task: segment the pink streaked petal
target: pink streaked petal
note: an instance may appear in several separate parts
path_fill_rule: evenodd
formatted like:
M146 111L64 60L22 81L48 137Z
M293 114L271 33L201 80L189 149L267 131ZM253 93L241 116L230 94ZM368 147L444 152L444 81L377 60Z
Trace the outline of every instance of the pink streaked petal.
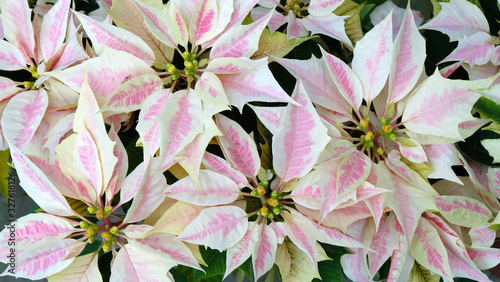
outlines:
M428 162L427 158L426 153L420 144L418 144L415 140L411 140L416 144L416 146L408 147L403 146L400 142L396 142L399 146L399 150L403 157L404 157L411 161L411 162L418 163Z
M290 40L294 38L303 37L307 36L309 32L308 31L303 25L302 23L302 19L296 18L295 14L293 12L289 11L287 16L288 20L287 27L287 39Z
M259 119L270 132L274 134L277 130L279 126L285 107L259 107L248 104L248 105L255 113Z
M276 253L277 249L277 240L276 235L271 227L264 223L259 225L259 229L258 237L261 241L256 245L252 255L253 267L256 281L259 278L272 268L275 262Z
M471 81L451 80L445 79L436 71L432 76L426 79L407 102L402 120L407 129L415 133L446 137L456 141L464 140L459 131L458 123L473 120L470 110L479 97L479 94L468 91L471 89L484 88L489 86L493 81L492 79Z
M253 253L256 245L258 245L259 241L259 232L261 229L261 225L258 225L254 222L248 222L248 229L242 239L232 247L228 248L226 258L226 267L225 274L223 280L230 274L239 266L245 262Z
M102 276L99 271L98 262L98 252L94 252L88 254L76 257L70 265L62 271L50 276L50 279L54 281L89 281L102 282Z
M394 251L399 247L399 234L395 230L395 226L394 217L385 216L381 219L378 230L373 237L369 247L375 251L368 253L369 266L372 277L376 274L388 258L392 256Z
M307 174L299 179L296 183L292 191L293 201L298 204L302 205L308 208L315 209L321 205L322 197L322 192L320 188L317 183L321 177L320 172L315 170Z
M160 128L160 124L157 119L164 105L170 94L170 90L166 89L163 89L152 93L146 100L143 105L139 115L139 121L136 129L139 134L140 135L144 150L145 158L147 158L156 154L156 152L159 148Z
M144 74L155 74L155 72L148 64L136 57L128 53L121 51L117 51L110 48L104 48L103 53L99 56L86 61L73 67L58 71L47 73L56 78L77 92L81 92L85 70L88 76L87 82L95 96L95 98L100 106L104 105L112 94L128 79Z
M488 123L489 123L489 120L485 119L475 118L473 120L467 121L462 122L458 124L458 126L460 134L464 139L469 137L482 127Z
M258 48L258 42L262 31L271 17L272 11L264 17L248 25L244 25L232 28L223 34L214 44L210 53L210 58L231 57L245 57L249 58Z
M1 17L5 38L10 42L16 46L19 51L23 54L25 61L31 65L32 63L31 58L34 58L35 52L35 42L33 28L31 20L31 10L28 5L27 1L21 0L15 0L11 1L4 1L0 2Z
M276 4L274 3L271 4L272 8L268 7L264 7L262 4L263 0L259 1L259 6L253 8L251 12L252 19L255 20L259 19L265 16L270 10L273 13L271 18L267 26L270 30L272 32L274 32L288 21L288 17L283 15L277 11L276 10L275 8Z
M460 67L462 66L463 62L464 61L460 61L455 63L454 63L450 65L440 69L439 71L441 75L445 78L447 78L452 74Z
M20 250L24 250L58 241L64 238L75 231L73 226L74 222L49 214L38 213L36 214L29 214L18 219L15 223L15 230L6 228L0 233L0 244L8 245L9 238L11 238L11 232L15 232L16 248Z
M97 146L90 135L85 126L82 131L78 135L75 145L73 158L75 169L75 173L74 177L78 180L82 179L90 184L91 188L93 188L95 192L89 194L99 197L103 194L103 178L101 164ZM97 204L98 199L90 199Z
M204 155L207 147L213 138L221 135L215 123L212 119L213 113L209 110L210 106L206 105L203 110L204 120L204 131L196 136L193 141L186 146L178 155L178 162L195 182L198 188L200 188L198 178L199 173ZM226 175L239 186L246 186L237 180L235 181L230 175ZM245 180L242 181L247 181L245 176L238 172L240 176Z
M297 77L299 73L304 86L308 91L312 102L318 104L327 109L348 117L352 116L352 107L341 94L334 81L329 74L330 72L328 64L323 58L319 59L313 56L308 60L293 60L289 59L273 58L274 59L288 70L293 76Z
M248 185L248 179L239 171L235 169L225 160L215 155L205 151L202 162L204 166L208 169L221 174L229 178L237 184L240 189Z
M166 260L171 260L177 263L188 266L195 269L202 270L195 258L187 246L183 243L178 240L175 240L176 237L174 235L166 233L154 233L144 238L130 241L130 244L150 251L152 255L160 257Z
M390 72L392 61L393 46L392 37L392 12L386 18L366 34L361 40L357 42L352 63L352 68L359 78L363 87L365 100L372 101L380 92L386 83L387 78Z
M391 70L389 80L389 103L397 102L405 97L415 85L421 74L423 68L426 55L425 50L425 40L420 34L415 23L410 7L408 6L399 32L394 42L393 63L391 66Z
M289 103L283 114L283 119L280 127L273 137L272 151L277 152L281 151L284 153L275 155L273 161L273 166L277 174L285 181L298 177L302 177L312 169L318 158L320 153L326 146L330 139L326 134L327 129L321 122L319 117L316 112L301 81L302 80L298 80L292 97L301 107Z
M44 175L46 175L49 181L54 184L61 193L66 196L77 199L79 195L74 191L73 182L64 175L59 166L59 162L58 162L57 158L52 159L48 160L32 156L30 156L30 160L41 170ZM54 154L55 156L55 149Z
M430 178L440 178L449 180L458 183L462 183L453 171L452 166L457 165L462 165L462 164L458 157L458 151L456 147L452 144L438 144L434 145L428 145L422 146L427 156L429 167L435 169L429 173L428 176Z
M51 57L57 52L62 45L63 41L66 36L66 32L69 10L71 2L70 0L63 0L56 2L49 11L44 17L40 33L40 44L43 57L44 61L48 62Z
M322 49L321 49L324 59L329 69L336 86L337 86L339 91L345 99L349 102L353 109L359 109L361 105L363 98L362 92L363 94L361 83L358 78L348 65L338 58L332 55L327 53Z
M216 74L228 74L241 73L255 70L255 64L252 60L243 57L239 58L227 58L223 57L223 58L210 59L209 63L205 69L205 72L210 72Z
M414 231L418 223L418 219L425 210L435 208L433 204L422 200L422 198L426 199L433 196L438 196L436 192L419 176L410 182L389 170L385 164L379 163L377 167L379 176L377 186L384 187L392 192L390 197L386 197L384 201L384 206L390 207L395 213L402 229L408 241L411 241Z
M102 111L125 112L125 113L135 111L141 108L146 98L150 96L151 93L161 89L162 81L157 75L145 74L133 78L127 81L114 92L106 104L102 107Z
M200 45L211 39L214 35L215 29L216 31L218 25L219 13L218 4L216 0L201 0L196 7L193 17L191 19L189 26L189 38L193 45Z
M371 281L367 264L366 258L363 254L363 250L356 250L356 253L352 254L347 254L342 256L340 261L343 268L347 277L355 281L363 282L367 282Z
M44 115L48 105L48 97L47 92L43 89L36 91L28 91L22 92L11 98L4 111L1 121L3 133L6 139L18 148L22 150L32 138Z
M447 253L446 248L443 244L437 231L431 224L424 219L420 219L417 227L415 230L414 237L410 245L410 252L411 254L419 264L447 279L452 280L452 276Z
M35 280L41 279L56 273L67 267L75 258L65 259L74 246L78 242L73 239L64 239L39 247L40 248L29 249L19 253L16 259L15 277L24 278ZM1 276L7 275L11 275L7 269Z
M315 16L325 16L331 13L338 7L342 4L343 0L312 0L307 11L311 14Z
M234 0L234 10L231 16L230 25L228 26L238 25L242 24L241 23L251 10L252 10L259 0Z
M242 239L248 227L247 213L240 208L233 206L223 206L221 207L213 207L202 210L198 217L192 221L178 237L181 240L200 245L206 245L214 249L223 250L233 246Z
M431 29L440 31L449 36L451 41L456 41L465 35L469 36L479 31L483 31L489 33L489 26L485 17L481 11L476 5L464 0L457 0L450 3L446 3L440 4L442 9L437 16L427 23L421 26L420 29Z
M495 45L488 42L491 37L491 35L485 32L481 31L470 36L466 36L463 38L459 38L458 45L448 56L439 62L440 63L452 61L459 61L468 63L472 69L476 65L483 65L489 62L493 49L494 51Z
M489 269L499 264L500 262L500 250L497 248L491 248L477 247L473 248L467 248L467 252L470 257L480 270Z
M294 103L292 99L284 92L272 75L268 67L267 58L264 58L256 60L248 60L247 63L253 67L254 70L245 72L233 74L222 74L218 75L223 85L231 105L232 104L242 111L243 107L246 103L251 101L274 102L283 102Z
M352 47L352 44L346 33L344 26L344 20L349 16L338 16L333 13L324 16L320 16L310 15L300 20L302 25L309 31L313 34L323 34L340 41L348 46Z
M174 48L179 44L186 46L187 41L187 37L185 37L185 40L179 42L174 35L176 29L182 30L186 30L186 27L184 23L181 18L176 24L172 23L174 22L170 15L166 9L160 10L159 8L147 5L140 2L135 2L137 7L143 15L145 24L156 38L169 47ZM180 16L178 13L174 16Z
M74 214L64 197L40 170L17 148L11 145L10 150L13 161L20 180L20 184L31 198L46 212L63 216L69 216Z
M222 134L218 139L228 161L232 163L235 168L249 178L255 178L261 165L256 143L252 139L238 123L220 114L216 116L216 118L218 127Z
M327 215L341 204L347 202L351 200L356 202L356 193L354 190L348 191L345 193L339 193L337 184L338 178L337 172L338 164L332 167L331 173L329 170L323 170L320 181L317 183L321 190L321 199L320 220L321 223Z
M320 164L325 163L343 158L355 150L352 142L346 140L338 139L332 139L327 145L320 155L317 163Z
M176 201L158 220L155 224L155 229L150 232L150 234L154 232L162 232L169 233L177 235L183 232L189 224L199 215L202 210L207 208L199 206L180 201Z
M183 201L202 206L221 205L230 203L234 201L239 197L240 191L237 185L229 178L225 176L209 170L200 170L198 177L201 191L191 178L188 176L176 182L170 186L168 188L164 193L168 197Z
M164 168L174 160L176 154L193 141L196 136L203 131L203 118L201 101L195 93L195 91L180 90L170 95L163 107L158 117L161 122L160 127L160 158L162 161L162 167Z
M491 247L493 244L495 240L496 234L495 230L489 228L489 225L484 225L472 228L471 228L469 232L468 232L471 238L472 243L471 247L473 248L478 247Z
M2 103L9 99L14 95L21 91L23 89L16 87L20 84L8 78L4 77L0 77L0 103Z
M104 45L119 51L125 51L148 63L153 63L155 57L152 50L142 39L128 31L111 25L102 24L89 17L79 13L75 13L92 42L97 54L102 54L104 50L103 44Z
M218 77L213 73L205 71L195 85L195 89L197 94L203 102L211 104L216 105L224 106L229 104L229 101L225 92L222 84Z
M305 226L299 226L295 221L299 218L306 218L298 212L292 214L293 218L289 219L285 218L284 229L287 235L292 242L301 250L306 253L317 268L317 261L316 240L309 232L313 231L314 227L307 217L302 225L307 225ZM308 229L304 231L304 227Z
M470 227L474 227L482 225L491 218L492 214L486 205L477 200L462 196L441 196L433 199L438 209L445 218L452 223L458 224L461 226Z
M108 193L107 200L112 201L113 196L120 190L123 182L126 177L128 169L128 157L127 152L118 135L114 128L112 127L108 134L111 141L116 142L113 151L113 155L117 158L117 162L113 169L112 178L117 176L117 183L115 187L116 188L112 188L113 185L108 184L108 188L104 187Z
M0 40L0 69L5 70L11 71L16 70L26 69L26 63L25 59L20 51L12 44L4 40Z
M354 190L363 183L367 178L370 172L371 165L371 161L367 156L363 154L358 151L354 151L354 152L347 156L342 159L339 166L337 174L338 177L336 185L338 190L338 193L342 194L346 194L350 191Z
M139 185L139 187L133 186L129 193L132 192L133 200L132 204L128 211L126 216L123 222L135 222L143 220L148 216L161 204L165 197L162 193L168 188L166 179L160 170L160 160L153 158L145 166L137 166L143 168L142 173L142 177L140 177L140 183L135 181L135 185ZM134 196L134 190L137 191Z
M120 249L114 259L111 269L111 274L110 281L169 281L167 274L169 269L177 265L174 261L162 259L161 257L152 254L150 249L143 248L140 244L127 244Z
M283 244L286 233L284 229L284 223L282 222L271 222L269 225L273 230L276 236L278 245L279 244Z
M476 281L490 281L485 274L481 272L466 252L466 248L464 244L458 237L456 234L451 234L443 230L439 227L435 225L433 221L429 221L434 227L438 232L441 239L445 246L447 251L449 264L453 277L467 277Z
M414 265L414 259L408 252L408 245L404 236L399 235L398 246L393 252L387 281L390 282L403 281L408 280L411 271Z
M76 36L69 38L68 42L64 43L60 49L49 59L46 63L45 71L61 70L62 69L68 67L77 62L82 61L89 58L87 54L85 53Z

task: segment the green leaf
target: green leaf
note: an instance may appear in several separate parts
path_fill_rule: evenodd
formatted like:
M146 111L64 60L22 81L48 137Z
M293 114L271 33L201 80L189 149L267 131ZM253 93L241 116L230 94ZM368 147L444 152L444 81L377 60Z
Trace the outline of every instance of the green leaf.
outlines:
M342 247L325 244L321 244L326 253L332 260L326 260L318 262L318 267L322 282L323 281L342 281L343 273L342 267L340 261L341 256L349 253L346 248ZM316 282L321 281L317 278L312 281Z
M485 97L481 97L474 105L473 109L480 113L482 119L490 119L494 122L498 124L500 124L500 104L499 104L494 101L490 99Z
M86 244L83 250L78 256L83 256L93 252L95 252L99 249L102 244L102 241L96 240L91 244Z
M8 201L8 192L10 167L8 164L10 152L8 149L4 151L0 151L0 190L4 197L6 201L7 203Z
M363 32L362 30L360 14L363 9L364 5L362 4L358 4L351 0L346 0L336 9L335 9L334 13L339 16L351 16L345 20L345 30L348 37L354 44L358 41L363 37Z
M437 274L431 275L430 271L424 267L419 264L415 260L415 263L412 269L410 274L409 281L422 282L439 282L441 277Z
M271 33L267 27L263 32L259 40L258 50L252 55L251 59L257 59L272 55L280 58L286 55L293 49L302 43L308 40L317 36L304 37L287 40L287 35L280 32ZM270 56L268 62L274 61Z
M222 274L224 274L226 267L225 263L226 259L226 252L220 252L216 250L212 250L211 248L200 246L199 248L204 261L205 261L208 266L200 266L204 269L205 273L199 270L193 270L193 281L197 281L203 279L205 279L220 275L218 282L222 280Z
M179 282L189 282L188 278L181 272L178 270L174 268L171 268L169 272L171 273L174 279L174 281Z

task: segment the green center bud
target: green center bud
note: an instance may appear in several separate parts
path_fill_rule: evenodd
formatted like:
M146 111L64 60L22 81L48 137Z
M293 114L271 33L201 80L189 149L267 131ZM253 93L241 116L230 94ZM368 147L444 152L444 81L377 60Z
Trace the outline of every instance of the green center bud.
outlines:
M119 232L119 230L117 226L113 226L110 230L110 233L114 235L117 235Z
M90 214L95 214L97 212L97 208L93 207L88 207L87 210Z
M190 58L190 54L191 56L190 52L186 51L182 53L182 56L184 60L189 60Z
M112 206L105 206L105 209L104 210L106 214L112 213L110 212L114 209L113 208Z
M84 229L88 229L89 228L89 224L85 221L81 221L80 223L80 227Z
M368 128L370 124L370 119L368 116L367 118L360 120L359 125L358 124L357 128L362 131L366 131Z

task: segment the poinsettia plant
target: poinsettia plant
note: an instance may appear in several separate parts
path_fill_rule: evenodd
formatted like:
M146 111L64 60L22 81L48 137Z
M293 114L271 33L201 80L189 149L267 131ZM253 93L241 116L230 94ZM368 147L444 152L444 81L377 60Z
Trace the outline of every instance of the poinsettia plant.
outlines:
M486 282L492 278L485 271L500 263L500 249L496 248L497 231L500 227L500 178L498 146L500 138L500 76L498 69L500 1L432 0L408 4L404 1L318 0L193 0L54 1L0 0L0 150L0 171L19 181L19 186L36 204L31 213L10 221L0 233L0 261L8 266L0 276L57 281L221 281L236 274L238 281L278 278L283 281L342 280L348 278L354 281L451 281L461 277ZM8 204L16 203L16 189L4 176L0 188Z

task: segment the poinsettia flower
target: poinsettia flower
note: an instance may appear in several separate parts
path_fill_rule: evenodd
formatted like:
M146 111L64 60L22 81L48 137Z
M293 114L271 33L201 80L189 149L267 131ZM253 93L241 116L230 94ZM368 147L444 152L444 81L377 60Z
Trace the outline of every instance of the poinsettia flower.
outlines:
M162 9L136 2L136 5L143 15L147 26L155 37L166 45L177 50L184 60L182 66L175 65L171 62L164 66L157 66L167 70L168 80L172 82L172 93L177 88L173 88L182 81L187 81L188 87L198 90L197 94L204 102L221 106L231 104L241 109L246 102L253 101L263 101L267 102L278 101L290 102L290 99L273 78L267 66L267 59L252 60L248 59L258 48L258 40L271 14L255 22L247 25L241 25L243 18L253 6L256 1L242 3L230 0L205 0L187 5L182 1L171 1ZM209 52L205 51L210 48Z
M314 222L293 208L294 198L290 192L298 178L306 178L329 139L318 139L326 130L308 97L302 85L298 83L292 97L300 106L289 104L284 111L282 124L273 138L273 151L277 152L273 160L274 175L262 168L255 141L235 122L221 114L216 115L217 125L223 135L217 137L226 159L206 152L202 161L205 168L199 172L199 184L201 191L190 177L186 177L171 185L164 193L169 197L203 207L193 212L194 218L188 224L184 224L178 238L193 244L205 245L221 251L227 248L226 276L252 255L254 273L257 278L266 273L274 263L278 246L287 236L300 250L304 251L315 266L320 259L319 251L316 246L316 241L351 247L364 247L361 243L335 229L326 227ZM167 217L159 220L156 227L165 230ZM249 221L248 217L257 216L254 221Z
M277 102L293 102L274 79L268 67L266 58L255 60L249 59L258 47L258 40L270 17L269 15L248 25L240 25L256 1L204 0L187 5L182 1L170 1L166 6L158 7L137 2L134 7L141 13L151 34L165 45L175 50L182 58L182 65L177 65L170 58L167 64L156 63L155 68L167 70L160 74L168 90L162 91L149 99L142 109L137 129L140 133L142 145L145 149L145 159L155 154L159 148L162 161L162 169L166 170L178 161L192 177L196 179L202 157L208 142L220 133L210 118L215 114L233 105L241 110L246 103L252 101ZM173 121L159 124L158 119Z
M31 11L26 1L0 1L0 7L2 11L1 16L6 40L1 40L2 50L0 57L0 69L9 71L24 70L30 73L31 78L23 82L15 82L6 78L2 78L2 86L0 90L0 101L5 102L2 117L2 148L7 149L4 136L10 138L11 142L20 149L24 149L29 143L31 139L40 139L46 134L50 126L54 125L53 120L63 118L70 111L54 111L64 105L59 105L63 102L76 102L74 95L70 92L62 100L51 98L52 93L47 72L53 70L63 69L80 62L88 58L82 48L73 23L69 14L69 6L71 1L65 0L55 3L43 18L35 13L32 20ZM5 117L9 121L4 121ZM39 137L34 137L35 133Z
M287 24L287 38L292 39L298 37L308 36L310 31L313 34L323 34L338 40L352 47L352 44L345 31L344 24L344 20L348 16L337 16L332 12L343 3L343 0L328 1L320 0L305 1L297 0L289 0L283 5L278 0L260 0L257 7L252 10L252 18L259 19L271 11L272 17L268 24L269 27L272 32L276 31L281 25Z
M167 188L166 178L159 171L159 163L157 159L151 159L139 165L127 176L128 161L125 149L113 127L107 132L99 106L84 76L84 81L69 136L65 137L56 148L56 156L48 160L26 155L6 138L10 145L12 158L22 186L26 192L46 213L29 215L18 220L16 250L19 258L14 275L7 270L2 274L33 279L37 279L56 274L66 268L73 269L73 277L80 271L71 265L83 263L76 258L86 245L94 242L98 236L102 237L101 248L105 251L113 250L119 265L144 278L166 279L166 272L158 273L140 274L142 262L137 261L137 256L147 251L157 266L167 269L180 263L199 269L198 264L188 248L179 241L171 241L172 237L165 235L145 235L153 227L147 226L130 225L144 219L158 207L165 197L161 192ZM8 228L1 232L1 253L7 252L10 233ZM72 198L88 208L78 212L68 203L67 198ZM117 208L132 200L132 204L125 215L118 213ZM103 220L94 223L87 218L89 214ZM81 219L80 223L63 217L74 216ZM88 267L85 273L96 272L96 268ZM83 261L89 265L93 264L93 259ZM120 191L120 199L114 198ZM117 246L122 247L116 255Z
M401 239L408 244L418 240L416 232L422 213L428 210L439 210L440 206L457 201L453 209L483 212L482 223L491 216L491 211L480 204L466 198L454 199L441 199L436 191L426 182L429 166L435 170L432 176L460 182L453 174L451 166L457 163L458 153L451 144L469 136L485 122L473 118L470 112L473 105L479 97L470 90L491 85L493 79L474 81L447 80L437 72L425 79L421 79L425 54L425 43L417 29L411 13L408 8L396 39L392 39L392 15L390 14L359 41L354 49L352 68L339 59L323 51L323 57L304 61L281 59L275 59L293 74L300 73L300 78L310 90L310 96L325 123L330 123L332 140L320 158L319 168L325 166L337 171L337 176L328 181L320 174L302 187L316 191L316 196L306 197L301 200L306 208L302 210L320 221L328 219L328 213L335 213L340 204L350 203L353 210L359 192L367 187L365 183L389 190L390 195L372 190L372 197L365 198L363 205L367 205L365 214L373 216L376 231L380 228L382 211L387 209L395 213L402 235ZM369 181L371 166L376 170L376 178ZM450 271L441 271L443 277L451 277ZM307 206L315 200L321 207L310 205L308 211ZM417 257L417 261L422 264L423 257ZM378 252L382 251L379 246L373 248ZM360 220L352 215L350 220ZM373 275L379 269L371 269ZM428 263L433 259L426 258Z
M472 69L476 65L483 65L491 61L495 65L500 65L500 48L497 46L500 42L498 35L491 35L489 26L486 18L482 12L476 5L464 0L455 0L448 3L440 3L442 10L430 21L419 28L424 29L431 29L439 31L449 36L450 41L458 41L458 46L445 58L440 63L452 61L458 61L468 63Z

